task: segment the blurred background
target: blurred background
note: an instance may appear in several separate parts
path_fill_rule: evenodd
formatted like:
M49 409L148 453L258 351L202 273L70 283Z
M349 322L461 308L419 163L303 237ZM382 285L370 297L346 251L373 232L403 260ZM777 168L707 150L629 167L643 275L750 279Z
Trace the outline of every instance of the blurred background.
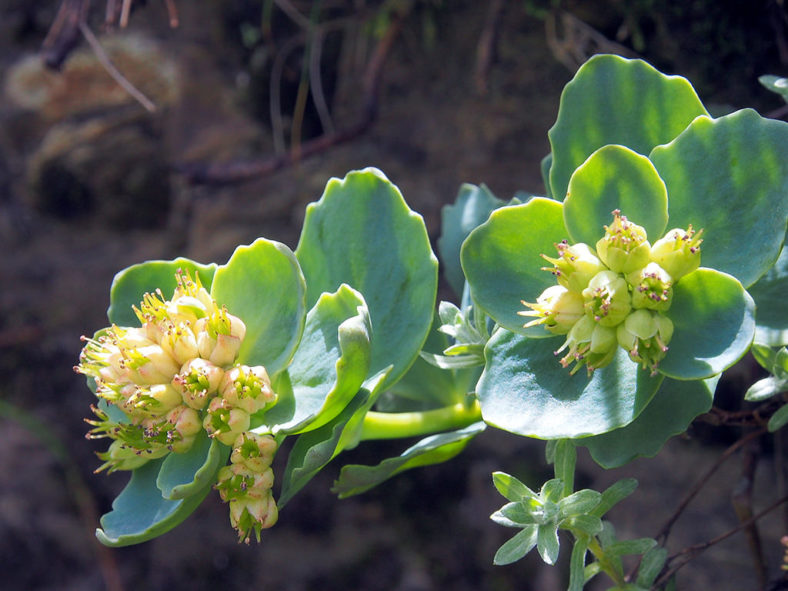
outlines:
M306 204L319 198L328 178L371 165L382 169L424 217L433 242L440 235L440 207L453 201L462 182L484 183L501 199L520 191L543 192L538 162L550 150L546 133L556 117L561 89L581 63L599 51L644 58L663 71L688 76L706 105L717 113L749 106L768 116L782 117L784 101L757 84L760 74L788 75L788 19L783 1L553 0L222 0L217 2L45 0L0 0L0 491L0 556L4 589L193 589L532 590L564 589L563 570L543 567L535 553L513 566L492 567L493 553L512 533L487 519L504 502L491 485L490 472L504 469L536 488L549 474L541 443L490 431L477 438L462 455L445 466L409 472L362 496L339 501L328 491L339 467L329 467L292 501L260 544L238 545L219 495L212 494L180 528L141 546L110 550L96 543L93 530L127 480L127 474L93 474L105 444L84 439L93 396L73 369L81 347L80 337L104 326L113 274L135 262L184 256L203 262L225 262L236 246L262 236L296 246ZM579 486L603 487L630 474L641 479L641 489L611 514L623 537L653 536L697 478L743 430L707 428L701 424L668 444L660 455L605 473L580 452ZM707 551L679 573L681 589L786 589L779 568L786 520L776 513L765 519L760 534L767 567L759 573L741 533ZM671 553L721 534L738 523L729 499L743 472L736 456L724 464L682 518L668 544ZM347 461L372 464L411 445L405 441L369 444L347 454ZM716 404L737 409L752 368L746 362L723 386ZM763 506L774 486L771 450L765 449L756 475L755 506ZM455 299L442 285L440 298Z

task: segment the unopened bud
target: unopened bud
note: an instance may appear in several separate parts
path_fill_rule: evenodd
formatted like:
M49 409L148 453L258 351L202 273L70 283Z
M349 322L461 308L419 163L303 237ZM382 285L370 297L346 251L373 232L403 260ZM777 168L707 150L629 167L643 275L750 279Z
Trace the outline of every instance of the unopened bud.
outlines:
M613 271L602 271L591 279L588 286L582 293L585 300L585 309L598 324L608 327L614 327L625 319L631 309L629 289L625 279Z
M224 370L207 360L197 357L185 363L181 369L180 373L173 378L173 386L180 391L183 401L192 408L199 410L203 409L208 403L211 397L215 395L224 376Z
M633 311L622 324L618 326L616 334L618 342L624 349L628 351L631 359L637 363L641 364L644 369L651 369L651 374L656 375L658 364L665 356L668 350L668 345L672 337L674 328L671 320L660 313L644 309Z
M251 472L260 473L270 467L277 449L277 444L274 438L270 435L258 435L253 433L245 432L236 438L233 444L233 450L230 459L231 463L241 465Z
M672 303L672 279L669 274L656 263L651 262L642 269L631 273L627 277L628 282L632 285L632 305L634 309L644 308L659 311L667 311Z
M658 264L670 274L674 281L678 281L684 276L695 270L700 266L701 258L701 246L703 229L696 233L690 224L687 230L676 228L671 230L651 247L651 260Z
M239 434L248 430L250 423L250 417L249 413L242 409L233 407L226 402L223 398L215 397L211 401L208 407L207 413L203 421L203 426L210 436L215 438L225 445L232 445Z
M614 222L609 226L605 226L605 236L596 243L597 254L601 260L611 270L618 273L628 273L645 266L649 259L650 246L647 240L647 235L644 228L627 220L626 216L622 216L620 210L613 210Z
M600 325L588 316L583 316L568 333L566 341L555 353L557 355L568 348L568 352L560 361L563 367L568 368L574 363L574 367L570 370L570 374L576 373L581 366L586 366L589 374L611 362L615 355L616 345L616 333L615 329Z
M523 301L521 302L532 310L518 312L519 315L537 317L525 324L525 328L541 324L549 331L554 334L566 334L571 328L584 314L584 301L582 295L577 292L570 291L561 285L555 285L548 288L537 298L537 302L533 304Z
M276 400L276 395L271 388L270 379L264 366L254 366L238 365L226 371L219 389L219 395L225 399L231 406L243 409L249 414L253 414L273 404Z
M580 292L587 286L591 278L599 272L606 268L586 243L578 243L570 246L565 240L555 245L558 252L558 258L552 258L542 254L543 258L554 265L553 269L544 266L543 270L551 271L556 278L558 283L573 292Z

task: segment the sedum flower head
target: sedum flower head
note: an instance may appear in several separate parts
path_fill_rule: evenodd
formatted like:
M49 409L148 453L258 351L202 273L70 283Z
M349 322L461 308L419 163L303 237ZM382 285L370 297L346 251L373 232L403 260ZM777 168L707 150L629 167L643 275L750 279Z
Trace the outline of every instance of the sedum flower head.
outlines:
M700 231L673 229L651 247L645 229L631 222L615 209L613 222L604 228L605 234L597 243L596 254L584 243L569 245L566 240L557 245L559 258L542 257L554 264L553 273L558 283L544 290L535 303L522 302L529 310L518 312L522 316L534 317L525 327L541 325L554 334L567 334L565 341L555 354L562 354L559 362L573 374L585 366L590 373L611 363L620 345L627 352L631 360L654 373L665 356L673 333L673 322L664 314L671 306L674 286L681 277L698 268L700 261Z
M122 411L123 420L112 419L118 415L95 407L88 438L111 438L110 449L98 455L104 462L99 470L117 470L134 469L150 459L158 458L171 452L181 453L189 450L202 429L226 445L231 445L237 436L249 428L250 415L273 404L276 400L267 372L262 366L251 367L236 365L237 355L246 332L245 323L215 302L197 277L178 271L173 296L168 301L160 290L145 294L134 312L141 323L140 327L110 326L85 342L76 371L94 379L97 396L104 402Z

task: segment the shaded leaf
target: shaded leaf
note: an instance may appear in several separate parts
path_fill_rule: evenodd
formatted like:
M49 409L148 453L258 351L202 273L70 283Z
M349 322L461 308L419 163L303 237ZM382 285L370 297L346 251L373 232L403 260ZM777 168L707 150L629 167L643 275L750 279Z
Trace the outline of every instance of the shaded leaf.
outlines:
M755 341L766 345L777 346L788 345L788 306L785 306L785 296L788 291L788 249L783 248L779 258L773 267L752 286L748 290L755 302L757 308Z
M745 109L717 119L700 117L673 141L652 151L650 157L668 188L670 228L687 228L690 223L697 230L703 228L702 265L733 275L747 288L761 277L777 260L785 236L788 209L788 123L761 117L752 109Z
M652 377L631 361L623 350L619 350L615 359L609 366L595 371L590 378L583 371L572 375L560 366L553 351L559 347L560 340L531 339L503 330L497 330L488 343L486 350L486 367L477 386L483 417L488 424L519 435L548 439L571 438L603 433L630 423L642 412L656 392L662 380L661 376Z
M332 292L345 283L362 293L368 307L374 333L382 336L372 339L372 355L370 375L374 375L393 365L384 386L388 387L399 379L416 359L431 326L437 286L437 260L432 251L423 218L409 209L399 191L379 170L369 168L349 173L343 180L334 178L329 181L320 200L308 206L302 232L296 253L307 281L307 304L312 307L322 292Z
M177 500L164 499L156 485L156 480L163 460L154 460L133 471L129 482L113 502L111 511L101 517L101 528L96 530L96 536L102 544L112 547L120 547L140 543L154 538L167 532L185 520L199 505L211 489L210 485L183 499Z
M306 312L304 278L294 254L284 244L260 238L250 245L237 247L227 263L216 270L211 290L211 294L218 303L227 307L228 311L242 319L246 326L246 334L238 354L237 362L252 365L263 365L272 377L287 366L299 342L303 329Z
M613 211L618 210L632 222L644 227L652 244L664 234L668 220L668 198L665 185L649 159L623 146L609 145L596 150L571 176L563 210L565 225L573 242L584 242L593 248L604 233L604 226L611 224Z
M712 405L716 386L719 376L706 380L682 381L667 379L663 382L654 398L642 413L630 424L602 435L575 440L575 444L587 447L593 458L599 465L605 468L619 467L638 457L654 457L671 437L685 432L694 418L708 411Z
M550 171L552 194L555 198L564 199L572 172L595 150L609 144L620 144L646 156L655 146L669 142L697 117L707 113L690 83L685 78L664 75L642 60L631 60L611 55L597 55L587 61L563 90L557 119L549 134L553 161Z
M666 355L659 365L659 371L667 376L682 380L707 378L720 373L732 365L744 355L751 345L755 331L755 306L751 297L734 277L712 269L701 268L684 277L675 285L671 308L666 314L674 323L674 332Z
M589 514L601 518L614 506L634 492L638 485L638 481L633 478L628 478L617 481L603 492L599 504Z
M197 493L215 482L217 472L222 465L226 463L230 453L230 448L221 444L218 440L209 438L203 429L197 435L191 448L186 453L170 453L165 457L155 483L165 499L181 499Z
M343 498L364 492L399 473L413 468L437 464L449 460L461 452L472 438L484 430L486 426L482 421L463 429L431 436L423 439L403 452L400 456L384 460L376 466L346 465L342 468L339 478L334 484L331 491Z

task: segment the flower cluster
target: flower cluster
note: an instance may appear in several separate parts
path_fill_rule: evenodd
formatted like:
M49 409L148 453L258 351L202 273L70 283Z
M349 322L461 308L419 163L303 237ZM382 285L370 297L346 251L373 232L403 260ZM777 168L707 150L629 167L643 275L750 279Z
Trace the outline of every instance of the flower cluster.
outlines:
M534 303L521 302L530 309L518 314L535 318L524 326L542 325L552 334L567 334L566 342L555 352L568 351L560 360L564 368L574 364L571 374L585 364L589 373L608 364L614 359L618 345L626 350L632 360L655 373L659 362L666 354L673 332L673 324L666 314L672 302L673 287L681 278L700 266L700 233L691 229L673 229L652 245L644 228L630 221L615 209L613 223L605 228L605 234L595 245L595 250L582 242L570 246L566 240L556 246L559 255L555 258L541 255L554 266L543 268L556 276L557 284L546 289Z
M110 326L86 341L75 370L93 379L97 396L110 406L122 411L122 416L108 408L93 407L96 419L86 421L93 426L87 437L112 439L108 451L97 454L104 462L97 471L131 470L169 453L183 453L190 449L201 430L226 445L238 445L239 438L253 438L248 432L252 415L273 405L277 399L265 368L260 366L251 367L235 363L246 331L243 321L215 302L197 277L178 271L176 279L177 286L171 299L166 301L160 290L145 295L134 311L142 327ZM247 511L245 518L232 518L233 524L248 533L251 521L256 521L255 528L270 527L276 519L276 507L269 488L267 503L274 509ZM269 446L265 453L273 457L276 446ZM232 468L239 463L234 458Z
M220 470L216 487L222 499L229 504L231 525L238 531L240 541L248 543L253 530L259 543L261 530L272 526L278 519L278 509L272 494L274 476L271 466L277 447L277 443L272 436L249 433L241 433L234 441L230 465L224 467Z

